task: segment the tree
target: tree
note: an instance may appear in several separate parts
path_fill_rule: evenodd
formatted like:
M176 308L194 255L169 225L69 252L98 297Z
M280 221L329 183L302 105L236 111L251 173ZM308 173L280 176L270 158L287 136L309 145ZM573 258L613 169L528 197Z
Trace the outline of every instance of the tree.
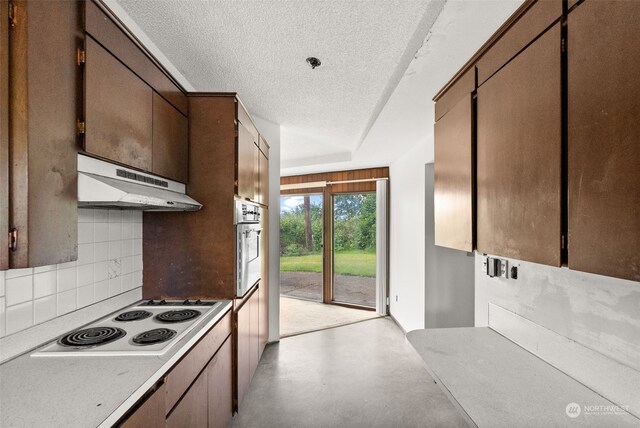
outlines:
M305 238L306 250L309 252L313 252L314 247L313 243L313 239L311 219L311 208L310 199L309 195L304 195L303 201L304 213L304 222Z

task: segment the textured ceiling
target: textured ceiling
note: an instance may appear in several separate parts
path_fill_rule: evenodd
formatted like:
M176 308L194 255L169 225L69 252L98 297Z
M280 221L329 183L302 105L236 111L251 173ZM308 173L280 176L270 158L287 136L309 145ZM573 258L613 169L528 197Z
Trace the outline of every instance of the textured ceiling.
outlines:
M283 166L291 167L307 165L315 161L332 162L348 161L367 133L398 83L444 4L444 0L262 0L178 1L111 0L138 26L196 91L236 91L253 114L281 124L281 155ZM317 56L323 65L313 71L304 60L309 56Z

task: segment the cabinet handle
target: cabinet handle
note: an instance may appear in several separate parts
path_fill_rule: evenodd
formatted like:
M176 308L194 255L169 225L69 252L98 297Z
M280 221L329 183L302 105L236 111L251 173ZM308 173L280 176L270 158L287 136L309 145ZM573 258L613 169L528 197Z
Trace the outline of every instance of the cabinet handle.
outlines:
M14 252L17 251L17 241L18 233L17 228L13 227L9 229L9 247L10 251Z

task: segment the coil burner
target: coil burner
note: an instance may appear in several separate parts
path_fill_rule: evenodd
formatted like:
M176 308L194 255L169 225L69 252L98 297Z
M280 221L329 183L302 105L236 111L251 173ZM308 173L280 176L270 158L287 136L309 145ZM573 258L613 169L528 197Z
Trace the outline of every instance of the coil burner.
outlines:
M201 312L196 310L190 309L183 309L179 310L173 310L161 313L155 316L155 320L166 323L177 323L187 321L199 317L201 314Z
M57 342L62 346L81 348L94 347L112 342L126 335L124 330L114 327L102 326L100 327L95 327L79 330L66 335Z
M115 321L124 322L136 321L145 319L153 315L151 312L142 310L136 310L124 312L120 314L114 319Z
M150 345L164 342L169 340L174 337L178 333L174 330L163 328L158 328L156 329L150 330L139 334L132 338L132 343L139 345Z

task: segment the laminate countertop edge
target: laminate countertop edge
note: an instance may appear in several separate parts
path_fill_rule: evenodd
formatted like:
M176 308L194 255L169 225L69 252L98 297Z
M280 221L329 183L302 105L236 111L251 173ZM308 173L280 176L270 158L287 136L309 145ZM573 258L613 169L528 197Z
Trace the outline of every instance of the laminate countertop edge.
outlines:
M487 427L539 426L565 426L577 423L581 426L599 427L604 426L640 426L640 420L631 414L520 346L488 327L468 327L413 330L406 334L406 339L426 365L427 370L450 400L461 412L470 426ZM580 406L582 412L570 414L568 407L576 403Z

